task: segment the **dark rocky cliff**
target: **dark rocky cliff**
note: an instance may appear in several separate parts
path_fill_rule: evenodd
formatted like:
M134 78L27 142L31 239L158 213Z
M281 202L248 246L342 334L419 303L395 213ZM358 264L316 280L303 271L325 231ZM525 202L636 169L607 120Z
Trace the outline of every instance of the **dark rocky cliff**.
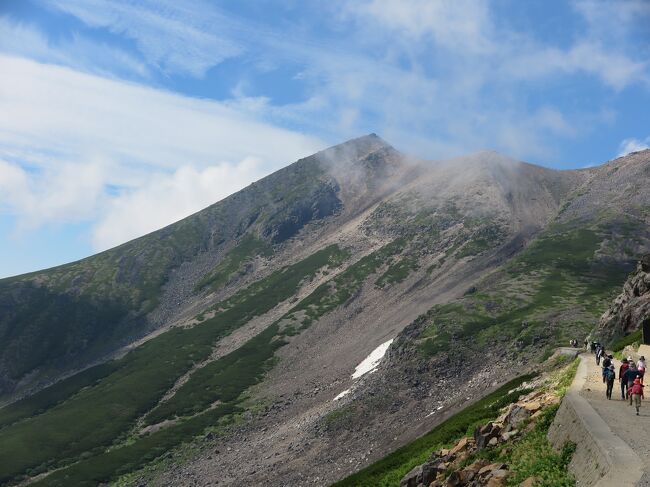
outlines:
M637 268L629 277L625 283L622 292L616 298L600 320L599 331L600 335L608 338L626 335L641 328L644 322L650 319L650 254L645 254L638 264Z

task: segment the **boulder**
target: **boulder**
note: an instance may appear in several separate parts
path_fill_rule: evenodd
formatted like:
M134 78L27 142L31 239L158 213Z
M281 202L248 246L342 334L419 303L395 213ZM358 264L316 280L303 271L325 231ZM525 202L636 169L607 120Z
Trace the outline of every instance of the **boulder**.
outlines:
M458 471L461 482L461 485L465 485L472 481L477 475L478 472L470 469L465 468L465 469Z
M421 482L427 486L436 479L437 473L442 470L440 467L441 462L439 463L426 463L422 465L421 472Z
M467 437L463 437L449 452L449 455L456 455L462 451L465 451L471 448L473 445L472 439Z
M445 484L445 487L454 487L461 486L462 484L462 480L459 472L458 471L454 471L449 475Z
M506 423L514 428L515 428L529 418L531 414L527 409L516 403L508 415L506 419Z
M542 409L542 405L540 401L532 401L523 404L524 409L530 413L531 414L535 413L538 411Z
M478 473L481 469L489 464L489 461L484 459L477 459L472 463L465 467L465 470L469 470L474 471L478 474Z
M452 468L458 468L462 462L464 462L470 455L470 451L462 451L456 455L455 459L451 462L449 466Z
M485 487L501 487L506 485L507 479L511 476L511 472L505 469L498 469L492 471L487 483Z
M419 465L415 467L404 476L400 482L400 487L417 487L421 483L422 479L422 471L423 465Z
M485 478L489 476L491 476L494 471L506 469L506 464L502 463L494 463L487 465L480 469L478 473L480 477Z
M485 425L481 427L476 428L474 435L475 445L477 450L481 450L490 444L490 442L493 438L497 438L497 443L503 427L499 424L490 422ZM491 443L494 445L495 443Z
M507 442L518 434L518 430L517 429L513 429L507 432L503 433L502 433L500 438L502 442Z

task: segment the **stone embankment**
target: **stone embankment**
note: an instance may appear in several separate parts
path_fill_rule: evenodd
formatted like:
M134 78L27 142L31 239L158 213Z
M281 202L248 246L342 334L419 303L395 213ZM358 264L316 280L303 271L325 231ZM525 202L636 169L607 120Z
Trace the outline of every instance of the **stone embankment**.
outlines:
M400 482L400 487L498 487L505 486L507 481L513 475L506 463L494 463L479 457L470 464L465 465L472 455L487 447L494 447L508 442L533 429L543 410L550 406L557 404L560 400L556 394L550 391L536 390L524 396L519 400L505 408L497 419L475 429L473 438L464 437L451 448L435 451L425 463L414 468ZM535 479L531 478L521 483L527 487L532 486Z

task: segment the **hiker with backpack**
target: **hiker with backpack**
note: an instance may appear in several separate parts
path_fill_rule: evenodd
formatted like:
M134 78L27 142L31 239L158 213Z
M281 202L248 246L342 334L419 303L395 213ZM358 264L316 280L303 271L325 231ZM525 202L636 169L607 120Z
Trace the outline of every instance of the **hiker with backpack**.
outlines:
M632 387L630 389L630 396L629 403L631 406L634 401L636 411L636 415L639 415L639 410L641 405L641 401L644 396L643 391L643 387L644 387L639 378L636 378L633 383Z
M607 382L606 381L606 373L609 369L612 364L612 358L614 358L610 355L606 355L603 361L603 366L602 373L603 383Z
M608 400L611 400L612 392L614 384L615 378L615 374L614 365L610 365L610 366L604 369L604 377L606 381L607 388L606 389L606 396Z
M625 373L629 367L628 359L623 359L620 367L619 368L619 374L618 374L621 390L621 394L622 400L626 400L627 396L626 397L628 385L627 381L625 378Z

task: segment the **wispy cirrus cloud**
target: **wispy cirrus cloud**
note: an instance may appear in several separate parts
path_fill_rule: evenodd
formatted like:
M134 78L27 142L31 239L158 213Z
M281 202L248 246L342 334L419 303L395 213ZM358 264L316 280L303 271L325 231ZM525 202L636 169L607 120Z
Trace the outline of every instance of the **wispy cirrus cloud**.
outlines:
M104 28L133 40L150 65L154 65L166 73L180 73L200 77L210 68L231 57L239 55L243 52L243 46L226 33L221 33L231 21L207 2L200 1L191 3L165 0L146 0L139 2L124 0L113 0L109 2L101 0L45 0L49 6L79 18L89 26Z
M0 16L0 52L39 61L58 64L111 77L122 76L140 78L148 78L150 73L146 63L122 49L100 42L94 41L77 33L72 34L69 38L53 41L49 39L36 27L28 23L14 21L7 17Z
M49 222L67 222L88 219L96 222L93 241L97 249L102 249L172 222L220 199L277 168L316 151L324 145L319 139L258 121L243 112L222 103L184 96L140 85L77 72L71 69L0 55L0 161L0 208L18 217L22 229ZM127 212L122 201L139 204ZM171 191L151 189L154 182Z

